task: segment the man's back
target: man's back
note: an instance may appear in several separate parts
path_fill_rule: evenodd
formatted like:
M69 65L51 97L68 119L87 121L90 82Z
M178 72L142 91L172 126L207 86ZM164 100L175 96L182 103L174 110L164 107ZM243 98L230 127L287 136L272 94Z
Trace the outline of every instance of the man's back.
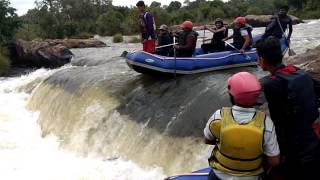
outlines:
M285 160L284 165L292 168L298 168L303 166L307 166L315 161L317 152L317 148L319 141L312 127L312 123L318 118L319 114L316 104L316 99L312 79L301 70L299 70L292 66L283 66L283 65L277 69L273 75L267 78L263 85L265 96L267 100L271 117L275 125L282 158ZM307 169L305 167L301 169Z

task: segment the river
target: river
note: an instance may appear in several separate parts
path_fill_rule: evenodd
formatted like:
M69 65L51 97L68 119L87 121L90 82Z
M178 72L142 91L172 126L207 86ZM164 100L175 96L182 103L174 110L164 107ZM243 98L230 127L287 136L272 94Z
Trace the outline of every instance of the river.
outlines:
M125 50L131 51L140 49L140 44L131 44L125 43L115 44L111 43L111 39L106 37L96 37L111 46L102 48L72 49L75 56L70 64L58 69L39 69L20 76L0 78L0 179L46 179L59 180L63 179L72 180L96 179L121 180L160 180L169 175L195 170L207 166L207 160L212 147L202 144L202 130L212 112L222 106L229 105L225 82L230 75L241 70L251 71L260 77L265 74L255 67L247 67L179 77L175 79L157 79L136 73L127 67L124 59L118 56ZM309 48L313 48L320 44L320 20L310 20L303 24L295 25L292 40L292 48L298 53L303 53ZM264 28L256 28L253 33L261 33Z

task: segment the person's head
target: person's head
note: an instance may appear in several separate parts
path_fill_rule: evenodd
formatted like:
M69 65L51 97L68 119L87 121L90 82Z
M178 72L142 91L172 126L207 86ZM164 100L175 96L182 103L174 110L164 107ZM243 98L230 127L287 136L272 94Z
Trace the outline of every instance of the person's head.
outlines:
M287 5L283 5L281 6L280 6L278 15L279 13L280 16L284 16L287 15L287 14L289 10L289 6Z
M234 21L235 27L240 27L245 26L246 22L246 18L244 17L237 17L237 19L236 17Z
M163 34L168 32L168 26L164 24L163 24L159 27L160 33L161 34Z
M256 45L258 57L258 62L261 67L264 71L269 71L274 67L279 66L277 65L282 64L283 54L282 56L281 45L279 39L275 37L272 36L268 37L268 38L257 41Z
M193 23L190 21L184 21L180 26L180 27L183 31L192 30L193 28Z
M144 12L145 10L145 6L144 1L138 1L136 5L138 9L140 12Z
M215 22L215 26L218 28L221 28L223 25L223 19L219 18L216 18Z
M237 105L243 107L253 107L257 102L257 100L261 91L261 86L256 76L248 72L240 72L233 75L229 78L227 82L229 94L231 99L232 104Z

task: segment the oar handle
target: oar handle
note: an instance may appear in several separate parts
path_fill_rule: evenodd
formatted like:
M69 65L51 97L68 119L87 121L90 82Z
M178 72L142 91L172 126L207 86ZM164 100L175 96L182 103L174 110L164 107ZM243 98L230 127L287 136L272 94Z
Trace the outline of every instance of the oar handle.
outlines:
M224 41L225 43L231 47L239 52L244 55L246 59L250 60L252 58L249 56L245 53L241 53L241 51L230 43L226 41Z
M156 47L156 49L161 48L167 47L179 44L177 43L174 42L174 43L161 46Z

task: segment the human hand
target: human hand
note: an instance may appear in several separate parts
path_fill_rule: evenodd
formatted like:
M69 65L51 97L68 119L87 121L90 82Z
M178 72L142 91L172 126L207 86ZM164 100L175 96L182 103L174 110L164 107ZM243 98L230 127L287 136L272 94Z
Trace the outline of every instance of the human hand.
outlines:
M178 49L179 49L179 45L174 45L173 48Z
M244 54L245 50L244 49L240 49L239 52L243 54Z

